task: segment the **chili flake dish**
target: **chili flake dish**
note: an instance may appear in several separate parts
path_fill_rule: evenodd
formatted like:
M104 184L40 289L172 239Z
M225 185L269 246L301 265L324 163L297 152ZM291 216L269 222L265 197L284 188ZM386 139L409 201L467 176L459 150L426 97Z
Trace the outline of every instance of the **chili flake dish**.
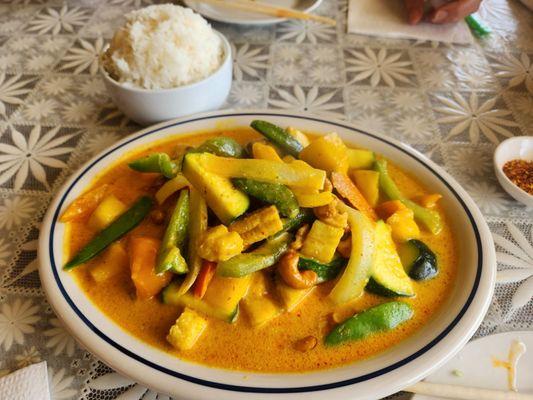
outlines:
M60 221L66 224L66 270L71 270L90 299L121 327L146 342L188 360L229 369L272 372L307 371L342 365L372 356L402 341L427 323L453 288L457 258L456 244L445 214L439 207L440 194L430 192L408 174L370 150L347 147L335 132L318 138L292 127L282 128L266 121L254 120L249 128L205 132L160 143L127 156L107 169L63 212Z

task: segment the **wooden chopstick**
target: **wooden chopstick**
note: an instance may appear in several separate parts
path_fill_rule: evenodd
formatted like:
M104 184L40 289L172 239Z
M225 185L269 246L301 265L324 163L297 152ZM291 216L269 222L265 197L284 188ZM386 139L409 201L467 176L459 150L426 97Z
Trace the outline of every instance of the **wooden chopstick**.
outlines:
M404 391L424 395L450 399L463 400L533 400L533 394L528 394L509 391L486 389L453 385L424 382L419 382L409 387L404 389Z
M248 0L195 0L201 3L207 3L226 8L233 8L275 16L281 18L289 18L307 20L318 22L329 25L335 26L336 22L334 19L322 16L311 14L288 8L279 7Z

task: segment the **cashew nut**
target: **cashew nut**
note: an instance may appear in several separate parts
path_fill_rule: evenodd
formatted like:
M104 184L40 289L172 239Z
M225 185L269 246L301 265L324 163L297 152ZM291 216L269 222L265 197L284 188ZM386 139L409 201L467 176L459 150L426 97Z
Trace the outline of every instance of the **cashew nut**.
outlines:
M278 270L284 282L291 287L298 289L303 289L311 287L317 283L318 275L313 271L309 270L303 271L299 271L298 268L299 254L290 248L283 256L278 263Z
M291 249L298 250L300 250L303 245L303 242L309 230L310 229L309 224L305 224L299 228L296 233L294 241L290 244Z
M306 352L315 348L318 342L317 338L313 336L309 336L305 337L295 342L294 347L297 350L301 352Z

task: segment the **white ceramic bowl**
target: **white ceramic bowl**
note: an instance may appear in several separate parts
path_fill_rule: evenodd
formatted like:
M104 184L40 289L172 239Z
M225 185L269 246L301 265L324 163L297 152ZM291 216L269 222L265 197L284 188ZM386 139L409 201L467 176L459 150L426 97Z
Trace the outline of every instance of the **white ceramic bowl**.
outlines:
M529 207L533 207L533 195L531 195L514 184L505 174L502 169L505 163L511 160L518 159L523 159L529 161L533 161L533 136L520 136L507 139L500 143L497 147L495 151L493 160L494 164L495 173L500 184L508 194L518 201Z
M129 118L142 125L152 124L197 113L215 110L221 107L229 93L232 81L232 60L231 47L227 39L220 32L214 31L222 40L224 51L224 58L220 67L211 75L197 82L169 89L153 90L129 87L111 78L102 66L100 68L107 90L118 108Z
M269 111L226 111L206 114L159 124L127 137L89 161L64 184L52 202L42 224L39 240L40 278L50 303L65 325L81 344L113 368L146 386L182 399L254 400L278 397L285 399L376 399L388 395L416 382L432 372L457 352L474 333L482 320L491 300L496 268L494 245L488 227L475 203L461 186L438 166L410 147L391 139L370 134L344 122L303 115ZM306 373L291 373L277 374L233 371L214 368L182 360L144 343L123 330L93 305L76 283L72 275L60 269L63 264L64 226L58 222L58 217L69 203L79 195L96 176L126 152L154 141L202 130L248 126L253 119L265 119L283 126L291 125L310 132L325 133L336 131L346 142L372 149L399 164L412 173L432 191L443 194L442 203L457 239L459 258L456 284L445 303L429 324L398 345L374 357L337 368Z

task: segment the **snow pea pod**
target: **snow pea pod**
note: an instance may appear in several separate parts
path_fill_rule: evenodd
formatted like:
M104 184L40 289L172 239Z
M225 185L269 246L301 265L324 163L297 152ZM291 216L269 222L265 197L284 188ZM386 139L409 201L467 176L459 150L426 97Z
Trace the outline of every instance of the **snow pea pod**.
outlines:
M146 156L133 161L128 164L131 169L141 172L162 173L165 177L170 179L175 177L178 172L179 168L178 164L173 161L168 154L164 153L154 153Z
M267 239L265 243L253 251L239 254L225 261L219 262L217 269L217 274L223 277L242 277L257 271L274 265L287 250L293 236L286 232Z
M286 217L293 218L297 216L299 212L299 207L296 198L292 192L287 186L280 184L264 182L243 178L237 178L232 180L236 187L247 194L267 203L275 205L279 212Z
M400 324L410 319L413 314L413 309L408 303L394 301L392 302L384 303L366 310L351 317L334 328L331 333L326 336L325 340L325 344L329 346L333 345L337 345L347 341L360 340L377 332L388 331L393 329Z
M196 148L189 151L190 152L205 152L217 155L217 156L226 157L240 158L244 156L245 152L242 146L238 142L233 139L229 137L223 136L211 138L204 142Z
M184 249L184 245L189 223L189 190L181 190L178 200L174 209L162 240L161 246L158 254L158 258L156 268L156 273L162 273L169 270L178 274L182 274L188 271L187 263L182 255Z
M84 247L68 262L63 267L64 270L70 270L90 260L99 254L104 250L112 243L122 237L138 225L146 216L152 207L153 201L150 197L144 196L139 199L125 212L103 230Z
M283 129L269 122L260 120L255 120L251 122L251 127L260 133L276 145L284 150L291 155L297 157L301 150L303 150L303 145L296 139L288 133Z

